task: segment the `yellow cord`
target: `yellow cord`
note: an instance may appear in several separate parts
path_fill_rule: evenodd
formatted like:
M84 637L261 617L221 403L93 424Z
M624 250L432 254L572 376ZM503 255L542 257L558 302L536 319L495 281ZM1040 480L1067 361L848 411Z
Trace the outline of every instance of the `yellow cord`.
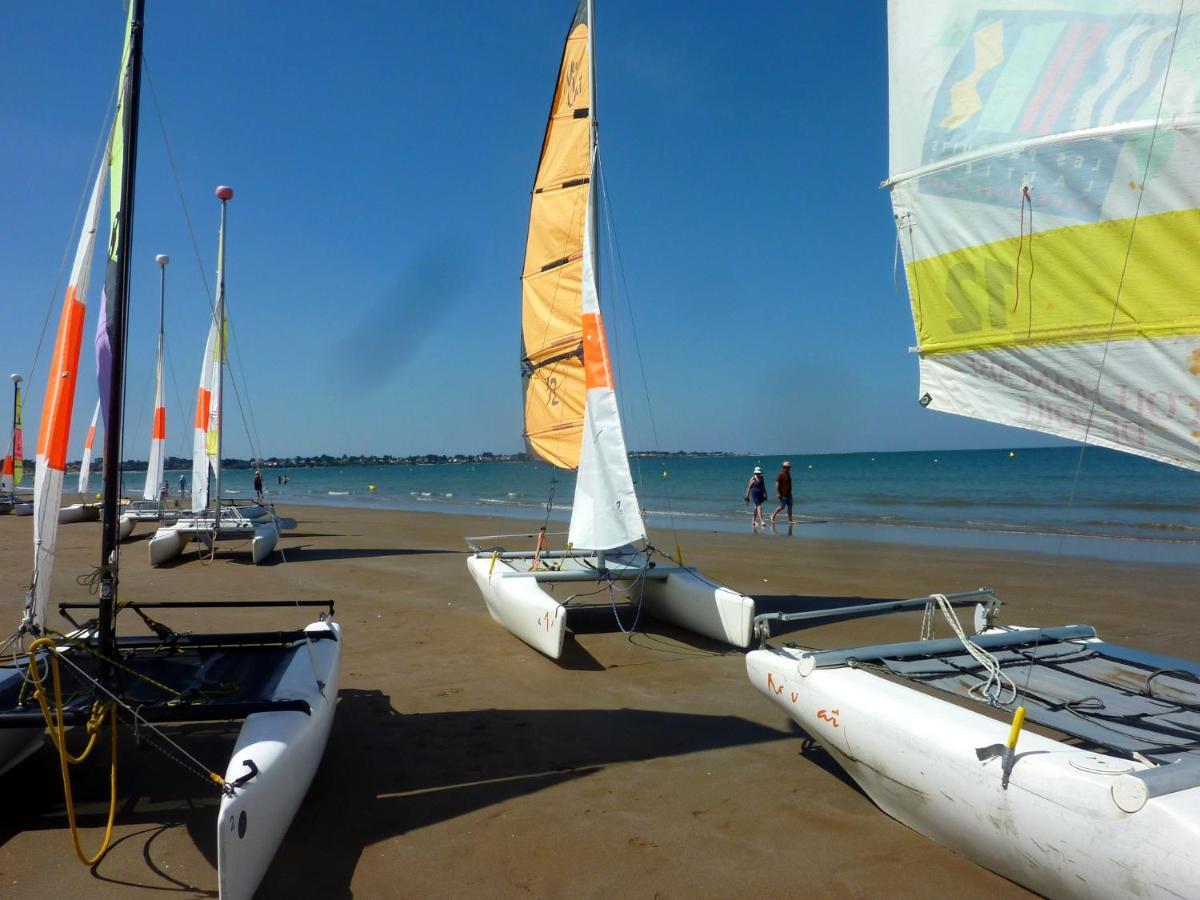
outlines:
M35 685L35 696L40 706L52 739L59 753L66 808L74 850L81 862L91 867L102 859L110 847L117 804L117 728L115 705L112 701L95 701L86 727L89 734L88 744L78 756L71 755L66 746L66 730L63 718L61 679L55 643L52 638L39 638L30 645L30 675ZM109 719L111 735L110 784L110 800L108 817L102 845L96 853L90 857L84 853L80 843L74 807L69 765L81 763L87 759L95 745L98 733L105 718ZM44 691L43 677L34 655L42 646L48 650L48 660L54 686L55 710L51 710Z
M1025 706L1018 706L1015 711L1011 725L1010 732L1006 746L1010 750L1015 750L1019 734L1022 728L1026 713Z

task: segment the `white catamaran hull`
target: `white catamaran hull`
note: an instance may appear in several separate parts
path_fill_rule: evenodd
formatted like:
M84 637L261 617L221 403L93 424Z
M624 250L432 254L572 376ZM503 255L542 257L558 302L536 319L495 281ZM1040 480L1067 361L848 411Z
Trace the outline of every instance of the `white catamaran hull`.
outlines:
M249 900L257 889L312 781L325 750L336 706L341 649L340 626L332 622L319 622L307 627L309 633L331 629L338 638L312 641L311 654L303 649L295 654L274 692L277 697L307 700L312 713L291 711L256 713L248 716L241 730L224 777L229 784L248 773L245 760L252 760L258 773L231 796L223 797L218 818L218 864L221 900ZM323 691L314 682L320 679Z
M987 868L1044 895L1055 897L1200 897L1200 786L1152 798L1137 813L1123 812L1113 795L1135 780L1131 773L1147 767L1117 757L1088 752L1026 731L1021 733L1008 789L1003 789L1001 759L979 760L975 750L1006 741L1009 725L855 668L818 668L801 676L798 659L786 651L758 650L746 655L749 680L825 748L886 814Z
M40 724L26 728L11 728L0 729L0 775L4 774L43 746L46 731L44 725ZM6 692L10 688L17 688L25 673L14 667L5 667L0 673L0 692ZM34 704L33 709L38 709Z
M692 568L658 566L651 570L641 590L642 599L649 614L698 634L739 647L748 647L752 636L755 607L753 599L706 580ZM481 554L468 557L468 569L477 584L492 618L535 649L554 659L561 658L566 628L566 608L546 588L556 583L552 581L539 581L537 573L518 570L504 559ZM636 579L639 567L616 564L609 571L617 581L627 583ZM580 581L567 581L559 586L564 600L579 589ZM553 577L553 573L541 573L545 577Z
M214 531L211 520L181 519L174 525L158 529L148 543L151 566L159 566L181 555L192 540L201 543L210 548L214 541L250 541L252 561L256 564L264 562L275 549L278 542L280 528L294 527L294 520L279 520L278 526L275 519L261 519L234 521L222 521L220 528Z
M483 596L489 613L494 620L535 649L553 659L561 658L566 630L566 611L558 601L541 589L534 575L519 573L505 561L497 559L493 567L490 557L469 556L467 562L469 571Z
M100 517L100 508L98 504L77 503L59 509L58 516L59 524L71 524L83 522L98 521Z

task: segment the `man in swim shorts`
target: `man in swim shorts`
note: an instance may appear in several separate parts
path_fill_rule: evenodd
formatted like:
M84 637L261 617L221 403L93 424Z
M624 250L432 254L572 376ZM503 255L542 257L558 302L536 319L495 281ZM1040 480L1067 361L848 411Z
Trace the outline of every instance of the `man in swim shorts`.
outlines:
M783 461L781 470L776 477L776 489L779 505L771 516L771 522L774 527L778 513L786 508L789 526L793 524L793 505L792 484L789 461Z

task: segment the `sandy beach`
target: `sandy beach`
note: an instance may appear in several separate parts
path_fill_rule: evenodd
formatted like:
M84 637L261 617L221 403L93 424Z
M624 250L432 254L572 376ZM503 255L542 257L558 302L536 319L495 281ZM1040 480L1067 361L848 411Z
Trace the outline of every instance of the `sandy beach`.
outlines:
M802 753L800 738L747 681L742 654L648 619L631 639L617 631L610 611L586 616L561 663L544 658L491 621L465 568L463 535L519 531L522 523L464 516L291 507L301 526L281 541L287 561L254 568L246 553L223 552L209 563L190 557L171 568L149 569L144 534L122 548L122 599L334 599L346 640L338 712L322 767L259 893L263 897L726 897L755 895L1008 897L1027 893L884 816L818 750ZM1133 565L1054 556L810 540L801 526L792 537L678 532L686 563L759 599L762 609L797 608L833 597L896 598L989 585L1005 599L1004 622L1088 623L1106 639L1179 656L1194 655L1194 638L1182 626L1193 618L1198 591L1195 567ZM139 749L126 731L120 751L120 805L114 849L90 872L71 852L56 756L47 747L3 778L6 808L0 828L0 897L216 897L215 789L153 749ZM0 516L0 614L15 627L28 586L31 519ZM87 600L87 589L75 582L97 562L98 524L63 526L54 584L56 600ZM917 637L919 614L808 629L782 638L817 647ZM313 614L299 609L161 616L177 631L303 626ZM87 850L97 845L107 807L107 767L100 761L75 773L75 791ZM199 760L223 770L235 727L171 728ZM128 613L120 621L131 632L145 628ZM651 536L670 547L677 535L660 531Z

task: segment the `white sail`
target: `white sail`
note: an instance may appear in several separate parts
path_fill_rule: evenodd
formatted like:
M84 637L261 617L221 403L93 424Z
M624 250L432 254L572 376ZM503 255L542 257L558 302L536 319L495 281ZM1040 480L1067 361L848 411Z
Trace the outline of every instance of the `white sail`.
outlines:
M583 352L587 389L575 493L568 540L574 547L605 550L636 543L647 538L629 467L627 452L613 384L612 369L600 309L595 274L594 216L595 190L592 186L588 192L588 208L584 216L582 291ZM597 150L593 149L593 173Z
M33 531L34 557L31 587L23 626L36 629L44 623L51 582L70 428L93 255L104 190L108 178L112 136L111 132L91 194L76 251L60 319L54 354L51 360L39 434L34 482L34 501Z
M82 456L78 482L78 491L81 495L89 492L90 473L93 456L94 442L101 404L98 399L87 433Z
M143 495L145 500L156 500L160 495L162 485L165 457L166 419L163 378L163 338L160 331L157 353L155 401L147 472Z
M1200 19L1195 5L1147 0L1098 4L1087 0L892 0L889 12L890 108L890 185L921 357L921 403L929 407L1092 443L1200 470L1200 252L1200 68L1194 62Z
M221 410L220 379L218 375L219 359L218 318L223 312L222 298L218 297L216 313L211 324L205 347L198 391L194 429L192 481L192 511L201 514L209 504L209 469L216 475L220 463L217 450L217 431L219 427Z

